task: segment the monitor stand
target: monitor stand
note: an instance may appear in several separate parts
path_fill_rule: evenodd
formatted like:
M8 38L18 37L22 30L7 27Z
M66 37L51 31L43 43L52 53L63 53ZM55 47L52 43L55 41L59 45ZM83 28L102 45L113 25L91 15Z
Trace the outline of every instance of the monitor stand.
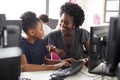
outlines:
M101 80L110 80L108 78L103 75L100 75L100 76L92 80L100 80L101 77Z
M120 61L118 64L118 69L117 72L118 70L117 75L118 80L120 80Z
M108 78L103 75L105 74L101 74L100 76L92 80L100 80L101 77L101 80L110 80ZM105 72L106 64L107 63L101 63L99 67L103 68L102 69L101 72Z

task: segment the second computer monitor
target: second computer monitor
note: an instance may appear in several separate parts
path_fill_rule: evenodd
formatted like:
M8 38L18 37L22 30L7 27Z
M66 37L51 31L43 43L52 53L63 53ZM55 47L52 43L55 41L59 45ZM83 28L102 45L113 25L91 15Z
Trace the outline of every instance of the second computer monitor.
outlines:
M89 61L89 64L88 71L92 73L104 75L111 76L116 76L117 68L117 66L120 61L120 35L119 37L120 31L120 17L111 17L110 22L110 26L108 27L91 27L90 45ZM102 66L97 69L95 69L99 66L101 65ZM100 69L100 68L102 68L101 72Z
M111 17L110 22L109 34L108 39L107 55L107 61L108 73L109 73L114 76L115 76L117 71L115 70L117 70L117 66L120 61L120 17Z

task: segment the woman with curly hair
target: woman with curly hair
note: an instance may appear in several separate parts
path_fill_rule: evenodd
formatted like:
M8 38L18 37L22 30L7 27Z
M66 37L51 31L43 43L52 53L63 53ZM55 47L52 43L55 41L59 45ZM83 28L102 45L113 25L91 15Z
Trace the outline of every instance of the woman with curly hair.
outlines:
M87 57L84 54L84 50L85 48L87 52L89 49L89 32L84 29L78 27L82 26L83 23L85 19L84 11L83 10L78 4L72 3L66 2L68 3L63 4L60 9L60 30L59 30L52 32L45 37L46 44L47 43L51 44L57 47L55 48L51 48L51 50L56 52L60 57L62 59L72 58L76 60L81 59Z

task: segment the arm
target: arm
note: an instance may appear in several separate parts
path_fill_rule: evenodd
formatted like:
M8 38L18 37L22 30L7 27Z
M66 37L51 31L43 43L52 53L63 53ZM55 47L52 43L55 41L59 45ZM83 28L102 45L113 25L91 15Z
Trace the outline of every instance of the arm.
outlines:
M51 65L55 64L60 63L60 60L54 60L48 59L46 56L45 59L45 64Z
M90 39L88 39L85 43L84 45L87 51L88 53L90 49ZM87 58L83 60L86 67L87 66L88 68L88 58Z
M23 72L26 71L37 71L41 70L39 71L46 70L51 70L49 69L54 70L55 70L61 67L57 66L51 65L42 65L32 64L28 64L26 58L27 57L23 54L22 53L21 60L21 67Z
M84 45L86 50L89 51L90 49L90 39L88 39L85 43Z
M84 43L84 45L83 45L86 51L89 51L90 49L90 34L87 30L83 29L81 29L83 33L81 34L83 34L82 37L82 43Z
M56 70L66 65L67 66L69 66L69 64L65 62L60 63L52 65L48 65L40 64L42 65L34 64L28 64L27 61L26 57L23 53L21 56L21 69L23 72L28 71L37 71L50 70Z
M74 58L70 58L62 60L51 60L45 57L45 63L47 64L51 64L64 63L65 62L67 67L68 65L69 67L70 63L74 63L76 60Z

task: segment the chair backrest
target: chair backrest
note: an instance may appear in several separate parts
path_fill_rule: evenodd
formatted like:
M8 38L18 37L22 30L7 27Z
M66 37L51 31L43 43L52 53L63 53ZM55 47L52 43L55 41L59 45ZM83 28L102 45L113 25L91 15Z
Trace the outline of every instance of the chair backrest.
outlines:
M58 23L58 19L50 19L48 23L48 25L52 28L50 29L55 29Z

